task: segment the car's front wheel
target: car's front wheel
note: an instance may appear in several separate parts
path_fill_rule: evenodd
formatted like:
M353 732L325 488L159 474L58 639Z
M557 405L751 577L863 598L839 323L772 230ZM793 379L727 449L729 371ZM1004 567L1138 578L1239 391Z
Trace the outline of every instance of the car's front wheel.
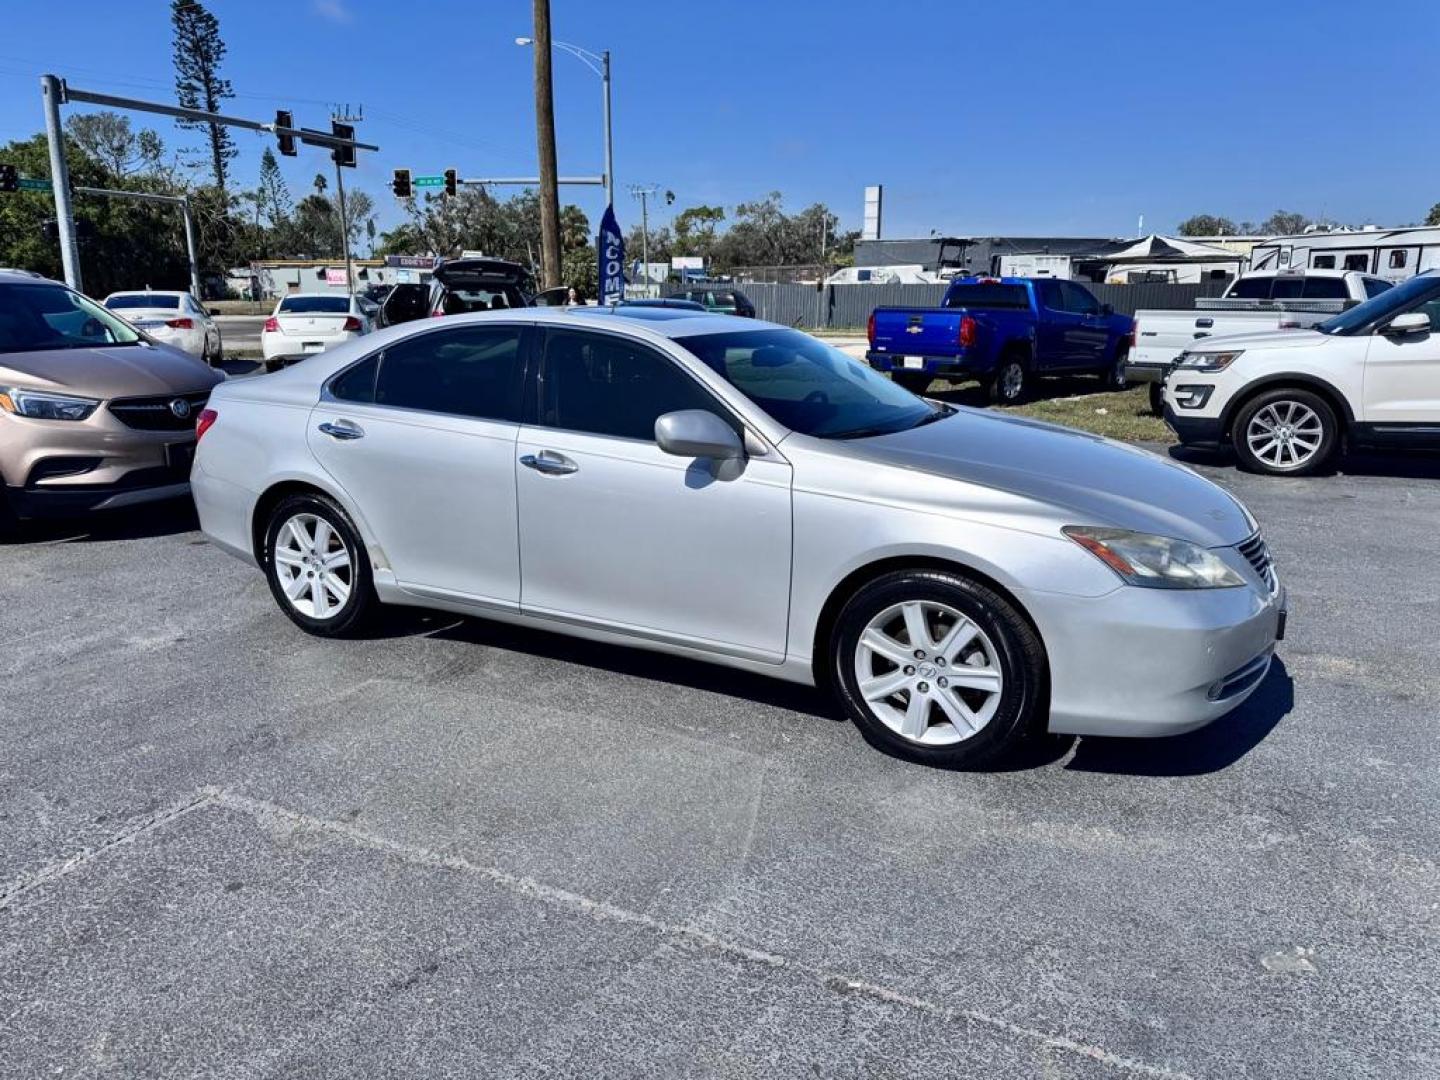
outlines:
M955 573L929 569L894 572L866 584L850 599L839 616L830 644L829 671L833 689L847 714L870 743L885 752L930 765L953 768L981 767L1010 751L1040 723L1047 699L1045 651L1034 629L1006 598L988 587Z
M304 493L284 498L269 515L264 551L264 567L274 597L286 615L307 632L326 637L345 636L359 631L378 607L364 545L348 514L327 496Z
M1329 403L1313 392L1297 388L1279 388L1261 393L1241 407L1234 420L1231 437L1240 465L1247 470L1278 475L1307 475L1322 469L1338 447L1340 435L1338 419Z

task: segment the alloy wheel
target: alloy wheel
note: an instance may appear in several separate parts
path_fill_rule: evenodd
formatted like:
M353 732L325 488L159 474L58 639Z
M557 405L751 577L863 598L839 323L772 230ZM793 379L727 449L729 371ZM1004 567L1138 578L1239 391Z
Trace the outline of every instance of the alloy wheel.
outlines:
M1005 366L1001 375L1001 396L1004 401L1013 401L1018 399L1023 390L1025 376L1023 367L1017 362L1012 361Z
M1299 401L1279 400L1268 404L1256 412L1247 425L1245 435L1248 448L1265 466L1278 471L1294 470L1307 464L1319 450L1324 440L1324 424L1319 415L1307 405Z
M998 654L991 640L981 628L952 606L928 601L907 601L886 607L871 619L859 637L853 660L856 683L869 711L896 734L911 742L928 746L944 746L963 742L982 730L993 719L1005 689Z
M273 557L277 578L287 602L299 613L313 619L323 620L335 617L342 611L356 583L352 555L340 534L323 518L313 513L299 513L288 518L280 528L274 544Z

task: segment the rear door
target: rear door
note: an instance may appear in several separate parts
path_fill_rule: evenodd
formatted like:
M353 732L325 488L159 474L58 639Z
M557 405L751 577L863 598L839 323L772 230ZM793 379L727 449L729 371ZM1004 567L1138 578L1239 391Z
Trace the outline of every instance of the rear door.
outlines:
M1039 279L1032 282L1037 310L1036 349L1035 364L1041 369L1070 366L1073 348L1069 338L1075 318L1065 307L1059 280Z
M387 562L402 585L419 593L515 608L520 591L516 521L514 457L524 359L534 331L526 326L489 323L447 327L441 322L436 329L404 337L334 378L311 416L308 438L312 453L341 486L370 526L380 546L375 556Z

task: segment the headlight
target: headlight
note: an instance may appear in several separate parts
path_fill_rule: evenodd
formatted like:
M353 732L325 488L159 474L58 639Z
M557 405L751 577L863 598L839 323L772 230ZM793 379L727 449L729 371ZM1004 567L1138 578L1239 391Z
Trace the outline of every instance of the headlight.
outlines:
M78 421L86 419L100 403L93 399L27 389L0 386L0 410L33 419Z
M1227 588L1245 585L1244 579L1212 552L1188 541L1111 528L1068 526L1061 531L1107 565L1129 584L1143 587L1177 589Z
M1178 362L1178 367L1206 373L1217 373L1225 370L1238 358L1243 354L1243 349L1225 352L1182 352Z

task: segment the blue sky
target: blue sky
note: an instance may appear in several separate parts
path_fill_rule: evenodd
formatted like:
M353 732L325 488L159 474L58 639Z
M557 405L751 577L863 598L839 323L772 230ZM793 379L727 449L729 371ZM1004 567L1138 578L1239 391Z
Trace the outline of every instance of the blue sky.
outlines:
M865 183L886 185L885 235L1032 233L1131 235L1142 212L1148 231L1164 231L1195 211L1260 220L1278 207L1359 224L1417 222L1440 197L1440 79L1440 3L1428 0L1379 4L1177 0L1003 3L972 0L775 0L714 5L655 0L552 0L555 38L613 54L617 212L624 225L639 217L628 183L658 184L677 193L676 209L704 201L728 206L779 189L793 209L821 199L857 228ZM361 137L382 147L346 179L374 195L387 225L399 219L387 183L396 165L424 174L455 165L464 175L533 173L535 158L530 51L512 43L529 32L530 0L287 0L212 0L230 51L225 70L239 94L231 111L263 117L288 104L301 124L323 127L331 103L365 106ZM38 73L51 70L79 86L142 97L172 97L167 2L7 3L0 47L0 143L41 130ZM561 173L599 173L601 164L599 80L572 57L556 54L555 90ZM322 151L307 148L284 164L293 191L302 195L316 172L330 167ZM239 184L253 185L264 137L239 133ZM597 222L603 203L597 188L561 189ZM190 137L151 117L172 146Z

